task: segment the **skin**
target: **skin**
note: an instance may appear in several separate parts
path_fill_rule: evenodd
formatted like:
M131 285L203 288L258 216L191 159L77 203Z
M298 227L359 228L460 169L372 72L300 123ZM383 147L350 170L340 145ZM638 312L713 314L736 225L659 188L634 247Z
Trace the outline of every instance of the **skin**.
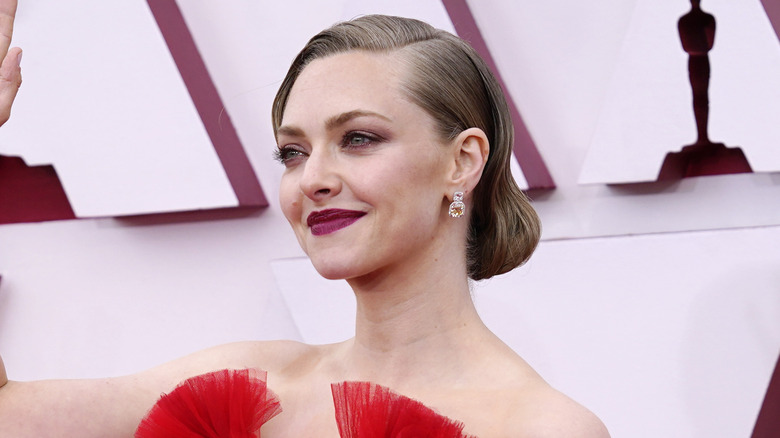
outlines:
M336 345L311 346L289 341L236 343L212 348L135 375L108 379L64 381L8 382L0 391L0 436L131 436L141 418L162 392L167 392L188 377L223 368L256 368L268 371L268 385L281 399L283 412L262 427L262 437L338 437L329 384L346 380L369 380L427 404L442 414L465 423L467 433L484 437L608 437L601 422L585 409L549 386L518 356L487 329L474 310L466 274L465 247L467 218L453 219L446 214L453 191L465 191L468 206L470 193L479 180L490 147L482 130L470 128L448 143L436 137L431 117L406 99L398 86L405 78L396 54L375 55L351 52L313 61L294 84L277 140L286 169L281 183L280 200L286 218L316 268L324 277L346 279L355 292L358 305L356 337ZM305 222L310 212L330 208L364 211L365 215L345 229L315 237Z
M0 127L9 119L12 105L16 95L21 85L21 70L20 66L22 51L17 47L9 49L13 30L13 24L17 6L17 1L3 0L0 3L0 56L3 60L0 66ZM5 386L8 380L4 364L0 356L0 387Z
M303 436L332 429L332 403L328 389L329 383L345 380L367 380L384 385L436 408L438 412L465 423L467 432L481 436L608 436L602 424L589 412L548 386L526 363L487 329L475 312L466 275L465 242L467 220L449 218L447 208L454 190L465 191L468 206L470 193L479 180L490 147L482 130L471 128L447 143L434 132L434 120L400 92L405 75L399 53L381 54L350 52L313 61L302 73L291 92L277 140L286 169L280 188L280 204L298 239L320 273L329 278L345 278L356 294L358 312L356 338L339 344L311 348L306 360L268 382L278 389L287 414L270 421L264 431L293 431ZM349 227L324 236L313 236L306 224L308 213L328 208L343 208L367 213ZM328 412L322 418L311 415L315 412ZM309 397L297 396L299 390L308 393ZM324 388L312 396L311 388Z
M20 65L22 55L22 51L17 47L9 49L13 30L13 24L17 6L16 0L2 0L0 3L0 56L3 60L0 66L0 125L4 124L10 117L11 107L22 81Z

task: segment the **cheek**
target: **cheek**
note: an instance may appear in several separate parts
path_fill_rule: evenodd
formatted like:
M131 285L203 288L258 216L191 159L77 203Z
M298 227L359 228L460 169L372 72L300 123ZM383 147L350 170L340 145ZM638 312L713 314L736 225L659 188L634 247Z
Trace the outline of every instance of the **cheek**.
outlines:
M279 196L280 205L283 212L288 221L292 224L300 220L301 210L301 206L299 194L300 193L291 182L287 178L283 177L280 183Z
M391 205L397 214L402 212L406 215L426 217L430 214L437 215L444 195L442 185L445 179L442 163L434 157L424 156L419 159L411 159L405 156L399 159L383 163L383 166L362 173L358 179L359 183L354 186L358 190L363 189L371 193L366 195Z
M376 184L371 186L377 189L373 194L374 198L384 204L383 212L388 214L394 223L403 224L408 227L411 222L425 228L438 219L441 208L442 197L437 179L430 176L430 169L414 169L410 168L405 171L397 172L391 175L384 174L371 176L376 180ZM414 226L410 228L418 228Z
M299 244L304 251L307 252L305 241L302 234L301 225L302 208L301 204L300 191L289 185L285 185L283 177L279 190L279 199L281 208L284 215L291 227Z

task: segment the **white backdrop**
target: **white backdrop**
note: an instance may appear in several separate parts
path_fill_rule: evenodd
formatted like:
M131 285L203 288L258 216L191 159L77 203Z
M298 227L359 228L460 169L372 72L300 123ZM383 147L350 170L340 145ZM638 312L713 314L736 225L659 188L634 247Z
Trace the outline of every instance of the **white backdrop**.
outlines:
M749 437L780 347L780 234L779 178L778 174L711 177L686 180L663 192L579 186L577 182L633 9L633 3L617 0L599 2L482 0L469 2L529 128L560 189L537 197L536 204L545 225L545 239L527 267L475 286L475 299L488 324L556 386L598 413L615 437ZM341 282L325 282L312 273L279 209L275 195L282 168L271 159L270 102L291 58L312 34L335 21L369 11L414 14L422 4L438 15L440 2L339 1L257 2L181 1L181 8L272 205L265 210L191 213L187 215L121 219L96 219L1 226L0 236L0 348L12 379L26 379L114 375L136 371L201 348L233 340L286 338L323 341L344 337L351 323L350 299ZM330 309L326 318L314 319L300 303L315 300ZM344 304L333 307L328 294Z
M13 42L25 48L23 72L25 89L14 104L14 118L0 133L0 154L22 156L29 165L54 164L76 217L96 217L235 206L238 200L146 2L134 2L118 5L90 0L68 2L44 1L20 3Z

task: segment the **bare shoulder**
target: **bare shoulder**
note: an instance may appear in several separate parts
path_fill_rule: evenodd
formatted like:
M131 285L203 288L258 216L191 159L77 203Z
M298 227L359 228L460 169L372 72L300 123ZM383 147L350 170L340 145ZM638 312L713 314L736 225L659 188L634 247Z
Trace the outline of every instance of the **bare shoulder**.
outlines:
M504 424L504 428L508 436L520 436L532 438L547 438L560 437L583 438L610 438L606 427L596 415L580 404L545 383L541 383L533 388L530 394L526 391L511 395L511 403L515 408L508 412Z
M313 354L315 347L293 341L247 341L226 344L213 347L171 361L141 373L136 376L142 380L152 382L153 386L167 390L184 380L190 377L222 369L236 369L251 368L274 373L284 369L301 358Z

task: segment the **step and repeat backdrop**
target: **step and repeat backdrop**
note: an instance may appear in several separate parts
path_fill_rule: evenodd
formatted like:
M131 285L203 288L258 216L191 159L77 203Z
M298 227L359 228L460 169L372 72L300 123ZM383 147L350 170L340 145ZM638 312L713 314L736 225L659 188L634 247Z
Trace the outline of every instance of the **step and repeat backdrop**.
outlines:
M616 437L751 437L780 352L780 31L780 8L771 1L610 0L598 2L511 0L144 1L128 2L38 0L20 2L13 43L24 48L23 83L10 121L0 130L0 350L13 378L89 377L133 372L213 344L242 339L290 338L322 344L350 337L354 327L354 300L346 283L322 280L302 253L282 215L276 198L282 167L272 159L271 101L294 55L313 34L336 22L371 12L416 17L469 40L495 70L509 98L516 130L512 173L531 198L543 221L543 242L527 266L473 286L476 305L489 326L554 385L597 412Z

